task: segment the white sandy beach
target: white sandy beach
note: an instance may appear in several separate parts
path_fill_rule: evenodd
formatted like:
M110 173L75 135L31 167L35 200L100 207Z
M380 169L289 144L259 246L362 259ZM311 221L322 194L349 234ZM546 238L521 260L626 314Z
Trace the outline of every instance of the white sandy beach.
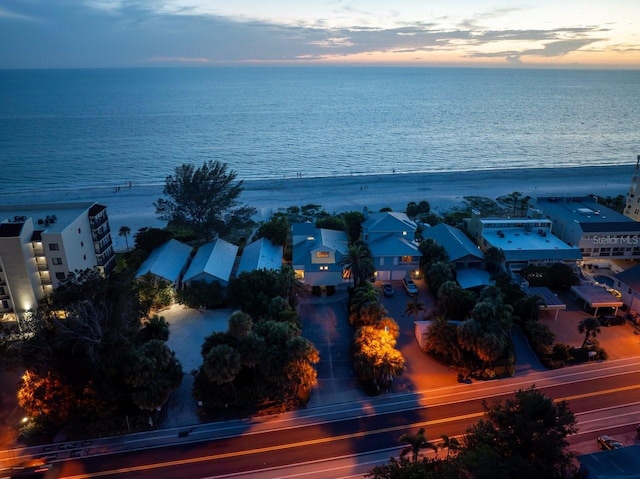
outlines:
M367 176L347 176L328 178L290 178L274 180L245 181L241 201L258 209L257 220L263 220L279 209L295 205L318 204L331 213L368 208L373 211L387 206L397 211L403 211L409 201L427 200L435 212L442 212L460 204L464 196L480 196L492 198L518 191L525 195L538 196L589 195L614 196L628 192L635 165L619 166L541 169L512 169L438 173L394 174ZM57 202L96 201L107 206L116 250L124 249L124 239L117 234L121 226L127 225L133 233L143 226L163 227L163 223L156 218L153 202L162 196L162 185L133 185L130 189L124 180L123 185L117 193L111 188L90 188L73 190L33 191L22 193L0 193L0 204L31 204Z

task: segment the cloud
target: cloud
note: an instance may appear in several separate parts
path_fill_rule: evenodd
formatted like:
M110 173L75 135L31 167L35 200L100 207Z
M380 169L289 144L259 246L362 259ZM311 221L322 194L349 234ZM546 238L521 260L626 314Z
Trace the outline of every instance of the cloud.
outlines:
M489 10L457 23L444 16L414 22L400 21L398 12L390 12L389 27L373 23L371 14L342 1L335 2L334 11L345 15L341 20L352 18L353 12L360 19L337 29L327 18L317 18L313 22L222 16L210 2L199 4L192 0L7 0L7 4L0 7L0 44L13 45L12 49L0 49L0 67L7 68L98 66L132 66L156 63L196 64L246 62L289 62L373 55L415 54L413 58L426 58L433 53L446 53L467 59L502 58L509 64L519 64L527 57L558 57L603 40L603 32L609 32L612 26L572 26L550 29L492 29L480 25L484 22L520 10L515 8ZM618 42L616 49L632 52L640 48L637 44Z

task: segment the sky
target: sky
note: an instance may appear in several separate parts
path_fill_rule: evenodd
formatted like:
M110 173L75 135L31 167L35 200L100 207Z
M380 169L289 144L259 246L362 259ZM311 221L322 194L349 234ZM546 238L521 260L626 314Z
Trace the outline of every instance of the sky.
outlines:
M332 64L481 67L640 69L640 0L284 0L1 0L0 5L0 68L83 68L173 66Z

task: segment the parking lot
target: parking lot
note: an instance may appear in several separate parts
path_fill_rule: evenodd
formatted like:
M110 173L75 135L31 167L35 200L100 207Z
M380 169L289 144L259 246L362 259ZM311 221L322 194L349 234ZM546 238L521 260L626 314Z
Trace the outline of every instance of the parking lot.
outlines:
M593 312L585 309L581 301L575 298L568 292L558 292L558 297L567 304L567 309L559 311L558 318L554 320L555 312L543 312L540 319L541 323L546 324L556 336L556 342L566 343L572 346L581 346L584 339L584 334L578 332L578 325L586 316L591 316ZM626 324L619 326L601 327L596 339L608 354L609 360L640 356L640 329L626 321Z

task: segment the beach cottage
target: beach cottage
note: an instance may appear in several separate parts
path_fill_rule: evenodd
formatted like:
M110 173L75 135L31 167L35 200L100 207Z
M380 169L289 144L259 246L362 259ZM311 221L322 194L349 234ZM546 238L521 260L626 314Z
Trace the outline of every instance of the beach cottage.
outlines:
M136 273L136 279L149 275L156 281L165 281L175 288L179 287L181 276L186 269L193 248L188 245L174 239L172 239L152 251L148 258L143 263Z
M234 266L239 247L220 238L217 239L202 246L198 250L184 276L183 283L188 286L193 281L204 281L208 283L217 282L222 286L227 286Z
M426 229L422 232L423 239L432 239L444 248L449 258L449 261L454 265L456 273L456 280L461 287L465 289L470 289L485 286L491 284L490 275L486 268L486 262L482 252L464 232L459 229L443 223L442 223Z
M406 277L416 277L419 273L419 262L422 255L419 250L415 237L418 225L404 213L394 212L388 212L370 213L365 209L365 219L362 225L362 239L368 246L371 252L376 273L376 279L381 281L400 280Z
M248 245L244 248L236 274L238 275L246 271L252 271L260 269L277 270L282 266L283 250L283 246L276 245L270 240L266 238L261 238Z
M292 263L297 278L304 285L310 288L314 287L323 290L329 288L346 288L350 283L349 275L344 272L340 262L347 252L348 248L348 240L346 232L326 229L316 229L313 223L294 223L292 227L293 244Z

